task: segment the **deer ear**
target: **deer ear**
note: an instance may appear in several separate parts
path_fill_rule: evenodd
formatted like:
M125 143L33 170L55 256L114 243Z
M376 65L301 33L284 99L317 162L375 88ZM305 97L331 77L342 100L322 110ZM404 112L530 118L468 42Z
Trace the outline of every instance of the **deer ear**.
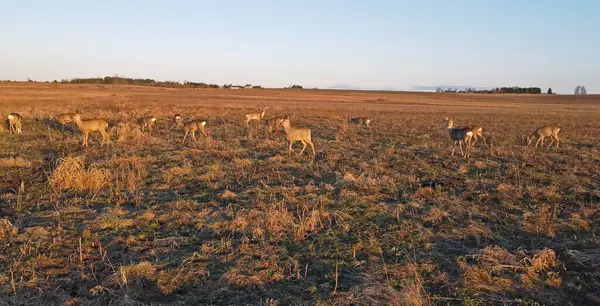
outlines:
M449 118L447 117L445 117L445 120L449 120Z

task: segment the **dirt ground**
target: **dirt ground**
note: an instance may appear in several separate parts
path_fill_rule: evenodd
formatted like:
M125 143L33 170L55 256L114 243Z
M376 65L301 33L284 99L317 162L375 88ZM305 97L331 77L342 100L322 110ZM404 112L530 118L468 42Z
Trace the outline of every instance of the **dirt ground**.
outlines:
M600 304L600 153L599 149L600 95L495 95L317 90L223 89L175 89L128 86L31 83L0 83L0 116L16 111L24 117L21 135L10 134L4 124L0 140L0 305L100 305L167 304L258 305L473 305L508 304L583 305ZM265 118L289 114L292 127L310 127L317 154L299 154L300 143L289 157L283 130L268 136L263 125L244 126L245 113L257 112L267 106ZM111 145L101 147L99 134L91 134L88 148L82 148L82 134L69 123L64 130L52 119L62 112L80 112L83 119L106 118L110 123ZM487 144L476 142L471 158L451 157L451 144L444 117L454 117L458 126L482 124ZM528 148L523 142L538 126L554 122L560 125L560 147ZM178 113L185 119L204 118L209 136L182 143L184 132L173 125L173 116ZM152 132L141 132L134 121L145 114L158 118ZM373 121L370 129L347 124L348 116L367 116Z

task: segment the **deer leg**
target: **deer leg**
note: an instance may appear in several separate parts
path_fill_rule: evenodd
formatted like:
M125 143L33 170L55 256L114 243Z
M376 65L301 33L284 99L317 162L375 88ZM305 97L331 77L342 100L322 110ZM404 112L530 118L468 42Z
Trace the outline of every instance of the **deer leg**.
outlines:
M313 141L309 141L308 143L311 147L313 154L313 156L317 156L316 155L313 143L311 142Z
M464 152L462 148L462 145L463 141L459 141L459 146L461 154L462 155L464 156Z
M555 137L557 143L556 147L558 148L559 147L559 143L560 141L557 135L553 136Z
M554 139L555 138L551 137L551 141L549 145L548 146L549 149L552 145L554 141Z
M301 141L303 145L302 150L301 150L299 155L303 155L302 154L305 149L307 145L306 141L302 140Z
M291 152L293 152L292 146L292 142L290 139L289 143L288 156L292 155L291 154Z
M192 130L192 139L193 139L196 144L197 142L197 140L195 136L195 132L196 131Z
M106 132L107 145L109 145L111 143L110 136L110 130L107 129Z
M182 143L184 143L188 134L189 131L186 131L183 139Z
M541 140L542 142L542 146L543 144L543 138L539 138L536 142L535 147L537 147L540 142Z

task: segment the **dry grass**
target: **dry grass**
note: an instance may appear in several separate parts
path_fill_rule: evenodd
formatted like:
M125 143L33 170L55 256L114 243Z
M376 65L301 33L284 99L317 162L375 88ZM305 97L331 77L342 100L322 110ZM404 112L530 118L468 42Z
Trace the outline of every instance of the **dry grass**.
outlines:
M600 192L599 136L600 102L597 96L539 95L484 95L318 90L196 90L128 86L1 83L0 110L4 113L16 111L25 116L23 135L0 134L0 241L0 299L8 304L81 305L176 304L201 305L345 305L516 304L597 304L600 300L599 264ZM282 132L266 137L263 126L246 129L242 122L246 113L267 106L267 117L292 114L292 126L310 127L318 155L288 156ZM79 131L63 133L44 118L75 109L86 117L109 118L113 145L100 147L99 138L93 135L88 148L82 148ZM457 125L482 124L489 145L478 142L469 160L450 157L450 141L442 118L455 116ZM561 123L561 148L526 148L519 137L548 122ZM182 144L183 130L175 129L171 120L176 112L188 119L205 118L209 123L210 138ZM145 113L158 117L153 133L142 133L134 120ZM378 123L368 130L346 124L347 116L368 116Z
M61 159L49 178L49 182L52 186L54 190L73 190L80 192L96 193L102 188L107 187L112 178L111 172L107 170L96 169L93 163L86 169L84 165L83 157L67 157L62 159Z
M11 157L7 158L0 158L0 167L21 167L28 168L33 166L33 163L21 157Z

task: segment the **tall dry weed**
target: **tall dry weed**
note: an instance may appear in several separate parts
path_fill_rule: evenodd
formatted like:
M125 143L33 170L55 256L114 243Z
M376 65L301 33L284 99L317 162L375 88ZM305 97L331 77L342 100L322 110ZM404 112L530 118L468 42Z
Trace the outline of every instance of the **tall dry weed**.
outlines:
M57 166L49 178L49 182L54 191L65 190L73 190L80 192L96 193L109 185L112 178L112 175L110 171L106 170L97 169L94 164L90 165L87 170L84 166L83 157L65 157L67 158L60 159Z

